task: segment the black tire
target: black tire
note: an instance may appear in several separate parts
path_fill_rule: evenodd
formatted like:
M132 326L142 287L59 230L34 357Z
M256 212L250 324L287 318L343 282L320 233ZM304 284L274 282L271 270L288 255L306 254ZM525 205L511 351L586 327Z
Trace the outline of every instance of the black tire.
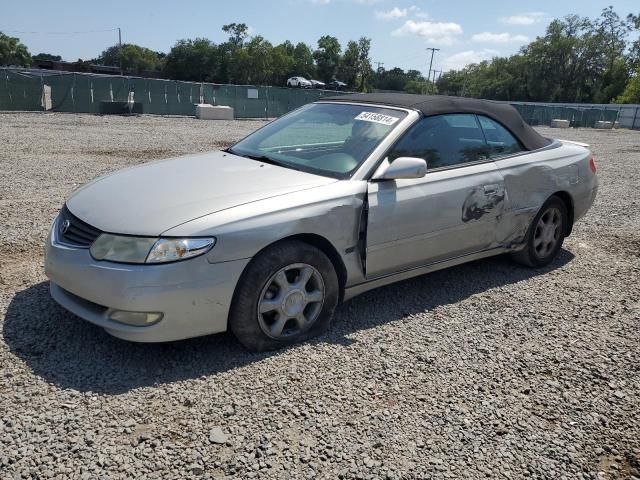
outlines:
M545 266L552 262L562 247L564 240L568 231L568 214L566 205L559 197L551 196L545 203L534 218L528 229L526 236L526 243L524 249L510 254L514 261L532 268L540 268ZM542 217L549 214L553 210L559 212L558 238L552 248L541 253L536 246L536 239L540 234L539 223Z
M252 351L268 351L304 341L320 334L328 329L339 299L339 284L337 275L331 261L322 251L302 241L290 240L275 244L258 254L249 264L243 273L236 288L229 318L230 329L243 346ZM305 264L312 267L321 276L324 290L324 298L316 311L316 316L307 329L283 338L274 338L266 333L258 316L258 304L262 299L264 291L272 281L272 277L283 269L296 264Z

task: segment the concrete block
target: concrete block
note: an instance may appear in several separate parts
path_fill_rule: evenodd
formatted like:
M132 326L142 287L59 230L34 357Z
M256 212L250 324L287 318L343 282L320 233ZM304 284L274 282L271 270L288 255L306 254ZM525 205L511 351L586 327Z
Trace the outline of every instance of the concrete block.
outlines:
M570 121L568 120L556 119L552 119L550 127L555 128L569 128L570 126Z
M52 101L51 86L44 84L42 90L41 107L46 111L51 110L52 106Z
M208 104L196 104L196 118L206 120L234 120L234 111L232 107L226 106L215 106Z
M598 129L612 129L613 127L613 122L609 121L597 121L595 124L595 128Z

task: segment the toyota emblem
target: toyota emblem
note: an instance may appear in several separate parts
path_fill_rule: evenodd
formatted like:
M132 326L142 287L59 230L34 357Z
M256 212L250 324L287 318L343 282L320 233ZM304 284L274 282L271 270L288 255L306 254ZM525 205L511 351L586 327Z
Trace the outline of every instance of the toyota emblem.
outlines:
M66 219L62 222L60 230L62 234L65 234L67 232L71 225L69 220L67 219Z

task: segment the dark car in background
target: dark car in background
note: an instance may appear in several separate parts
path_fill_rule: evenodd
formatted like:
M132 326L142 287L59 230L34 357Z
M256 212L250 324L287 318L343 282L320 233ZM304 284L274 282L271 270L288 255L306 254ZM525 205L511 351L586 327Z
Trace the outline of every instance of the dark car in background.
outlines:
M335 90L346 90L347 88L347 84L338 80L333 80L327 84L327 88Z

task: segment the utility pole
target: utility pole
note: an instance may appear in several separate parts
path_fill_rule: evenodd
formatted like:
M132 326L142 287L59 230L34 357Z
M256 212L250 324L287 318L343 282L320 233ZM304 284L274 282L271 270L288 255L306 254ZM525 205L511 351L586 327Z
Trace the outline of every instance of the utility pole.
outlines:
M425 49L431 51L431 56L428 73L427 80L429 82L431 78L431 74L433 62L434 54L436 51L440 51L440 49L438 48L437 48L430 47Z
M123 75L122 56L122 44L121 29L122 28L118 27L118 35L119 41L118 39L119 50L119 54L120 74Z
M468 71L466 71L465 74L462 90L460 96L464 97L465 96L465 92L468 78Z
M380 76L383 70L384 62L383 62L377 61L379 62L373 62L377 64L376 74L374 78L375 78L375 85L376 89L379 87L380 83Z
M433 82L434 86L436 85L442 73L442 71L440 70L435 70L434 68L433 73Z

